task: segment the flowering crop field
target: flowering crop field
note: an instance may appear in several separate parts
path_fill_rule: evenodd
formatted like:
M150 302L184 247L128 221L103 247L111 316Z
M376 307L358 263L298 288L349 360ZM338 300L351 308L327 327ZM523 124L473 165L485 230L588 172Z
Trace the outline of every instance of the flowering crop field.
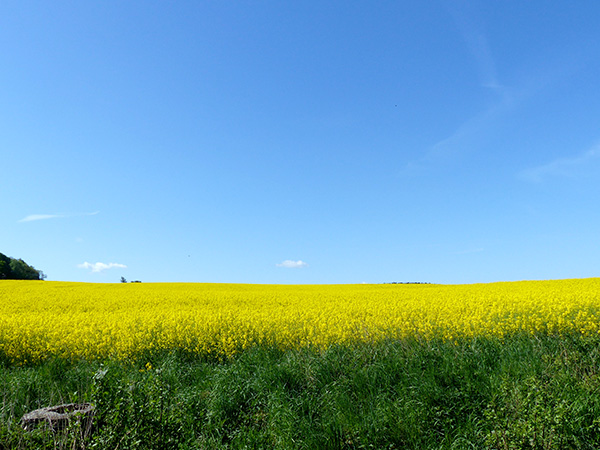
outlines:
M390 284L368 285L264 285L173 283L102 284L37 281L0 281L0 355L13 364L34 362L53 357L75 359L134 358L147 352L171 350L211 357L226 358L255 345L273 345L284 349L306 347L324 348L330 345L411 337L451 339L476 336L504 336L515 332L560 334L565 333L598 334L600 330L600 278L564 280L510 282L464 285Z

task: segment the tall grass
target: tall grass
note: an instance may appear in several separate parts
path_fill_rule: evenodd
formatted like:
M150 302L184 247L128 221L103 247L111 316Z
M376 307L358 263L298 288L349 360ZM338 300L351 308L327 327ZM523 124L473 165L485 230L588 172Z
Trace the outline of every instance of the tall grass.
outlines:
M69 362L58 359L24 367L6 366L0 370L1 409L0 414L0 449L74 448L129 449L435 449L594 449L600 447L600 340L596 337L517 334L502 338L474 338L455 341L409 339L329 347L325 349L301 349L284 351L264 346L252 348L227 361L187 358L182 355L157 353L135 361ZM88 400L96 405L97 414L91 434L85 435L75 426L55 434L42 428L28 433L19 426L22 414L47 405Z

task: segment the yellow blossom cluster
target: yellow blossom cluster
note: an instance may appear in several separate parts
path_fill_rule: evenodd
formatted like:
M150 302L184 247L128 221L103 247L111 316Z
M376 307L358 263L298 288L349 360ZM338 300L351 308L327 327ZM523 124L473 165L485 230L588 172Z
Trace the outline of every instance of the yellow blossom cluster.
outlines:
M434 336L450 339L473 336L502 336L519 331L529 332L598 334L600 330L600 278L512 282L464 285L404 284L353 285L271 285L164 283L105 284L0 280L0 355L13 363L33 362L55 356L72 359L131 358L157 350L174 350L203 356L228 357L254 345L271 345L283 348L315 347L323 348L329 345L413 336L426 339Z

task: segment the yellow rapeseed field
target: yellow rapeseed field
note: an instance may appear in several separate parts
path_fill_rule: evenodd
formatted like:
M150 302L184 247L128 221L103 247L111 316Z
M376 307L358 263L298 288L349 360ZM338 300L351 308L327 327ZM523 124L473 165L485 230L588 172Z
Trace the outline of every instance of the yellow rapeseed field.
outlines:
M129 358L159 349L170 349L222 358L231 356L253 345L267 344L285 348L312 346L320 348L333 344L415 336L425 339L435 336L451 339L467 336L503 336L519 330L531 332L598 334L600 330L600 278L585 279L513 282L464 285L264 285L167 283L103 284L0 280L0 354L17 364L58 356L68 358Z

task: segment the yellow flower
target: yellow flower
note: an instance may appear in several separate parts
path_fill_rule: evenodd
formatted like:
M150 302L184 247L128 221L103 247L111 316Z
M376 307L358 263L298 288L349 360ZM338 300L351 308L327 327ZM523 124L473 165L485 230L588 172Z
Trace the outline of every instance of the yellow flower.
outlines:
M458 285L270 285L147 283L134 285L20 281L4 280L0 286L0 352L17 365L56 356L68 359L134 358L148 351L173 350L220 358L229 358L254 345L272 345L282 349L303 347L324 348L331 345L413 336L425 339L436 337L451 340L461 337L486 336L502 337L514 332L580 333L590 335L600 333L600 278L585 279ZM148 361L145 371L154 368Z

